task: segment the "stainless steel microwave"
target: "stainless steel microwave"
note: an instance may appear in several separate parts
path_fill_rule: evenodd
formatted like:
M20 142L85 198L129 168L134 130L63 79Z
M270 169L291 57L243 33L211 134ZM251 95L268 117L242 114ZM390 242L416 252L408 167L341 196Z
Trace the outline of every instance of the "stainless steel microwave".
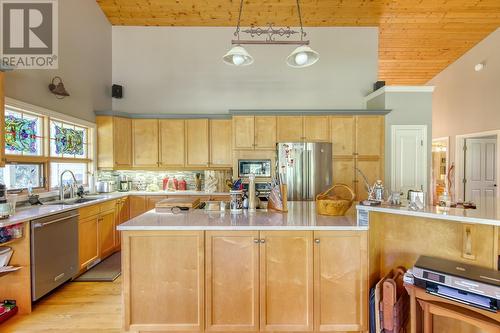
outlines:
M238 162L238 175L241 179L241 177L248 177L252 174L255 174L256 177L265 178L271 178L271 159L257 160L240 159Z

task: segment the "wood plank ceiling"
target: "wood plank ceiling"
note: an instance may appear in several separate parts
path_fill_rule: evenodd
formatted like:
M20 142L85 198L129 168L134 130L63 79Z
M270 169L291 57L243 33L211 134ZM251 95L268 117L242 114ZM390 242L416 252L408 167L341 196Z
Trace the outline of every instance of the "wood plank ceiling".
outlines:
M302 14L305 26L323 27L330 26L378 26L380 31L379 42L379 79L384 80L391 85L413 85L424 84L488 35L500 26L500 0L301 0ZM239 5L239 0L96 0L110 21L114 25L157 26L236 26ZM242 19L243 27L253 24L263 26L270 22L278 26L298 26L295 0L244 0Z

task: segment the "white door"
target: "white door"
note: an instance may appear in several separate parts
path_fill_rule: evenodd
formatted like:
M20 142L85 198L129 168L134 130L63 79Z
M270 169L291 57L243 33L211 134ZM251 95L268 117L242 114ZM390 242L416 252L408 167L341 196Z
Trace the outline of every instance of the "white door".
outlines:
M393 125L391 128L392 132L391 173L391 187L393 191L401 191L405 194L409 189L422 190L426 191L427 181L427 125Z
M465 201L472 201L487 211L494 209L496 190L496 139L465 139Z

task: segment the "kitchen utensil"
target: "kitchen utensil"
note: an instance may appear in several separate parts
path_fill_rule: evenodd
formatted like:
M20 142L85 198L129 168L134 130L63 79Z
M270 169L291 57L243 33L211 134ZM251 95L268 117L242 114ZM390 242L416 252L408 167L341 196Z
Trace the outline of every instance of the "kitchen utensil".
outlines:
M230 193L231 199L230 204L230 208L232 213L241 213L243 208L243 191L241 190L231 190Z
M109 193L114 191L114 182L112 181L97 181L96 184L96 192L101 193Z
M371 199L376 201L383 202L384 200L384 195L385 189L382 180L377 180L373 186L372 187L372 192L371 190L372 196L372 198Z
M196 173L195 178L195 187L196 191L200 191L202 190L201 175L200 173Z

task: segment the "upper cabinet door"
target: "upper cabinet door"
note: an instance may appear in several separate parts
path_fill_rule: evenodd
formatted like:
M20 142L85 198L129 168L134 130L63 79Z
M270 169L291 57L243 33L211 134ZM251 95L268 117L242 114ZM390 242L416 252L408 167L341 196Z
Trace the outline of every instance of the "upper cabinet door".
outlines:
M255 134L254 129L254 116L234 116L232 122L233 122L234 136L234 149L253 149L255 144L254 139Z
M217 331L236 332L240 331L249 332L257 332L259 327L259 252L258 231L207 231L205 239L205 256L206 260L205 273L205 285L206 291L205 296L206 332Z
M331 135L333 147L333 155L340 156L338 155L352 156L355 151L355 120L354 116L331 116Z
M311 231L261 231L260 264L260 331L313 331L313 248Z
M157 168L159 163L158 160L159 142L158 119L132 119L132 126L133 150L133 167Z
M187 162L187 166L204 167L209 166L209 124L208 119L190 119L186 121L186 130Z
M330 142L330 127L329 120L328 116L303 116L304 128L304 133L305 141L310 142Z
M255 149L276 149L276 134L277 130L276 126L276 116L256 116L254 124L255 124Z
M278 142L300 142L304 141L303 128L303 117L299 116L281 116L277 118L277 138Z
M232 120L210 120L210 165L218 167L230 167L232 164L232 147L231 143L232 131Z
M315 331L320 332L365 332L368 328L368 316L366 303L368 299L368 285L367 268L368 264L367 253L367 232L339 231L314 231L315 240L314 249L314 303Z
M356 116L356 153L361 156L380 156L384 154L384 116Z
M163 167L183 167L185 163L185 121L181 119L164 119L159 121L160 139L160 165Z
M115 166L119 168L129 167L132 166L132 123L131 119L118 117L113 117L113 133L114 139L113 145Z

